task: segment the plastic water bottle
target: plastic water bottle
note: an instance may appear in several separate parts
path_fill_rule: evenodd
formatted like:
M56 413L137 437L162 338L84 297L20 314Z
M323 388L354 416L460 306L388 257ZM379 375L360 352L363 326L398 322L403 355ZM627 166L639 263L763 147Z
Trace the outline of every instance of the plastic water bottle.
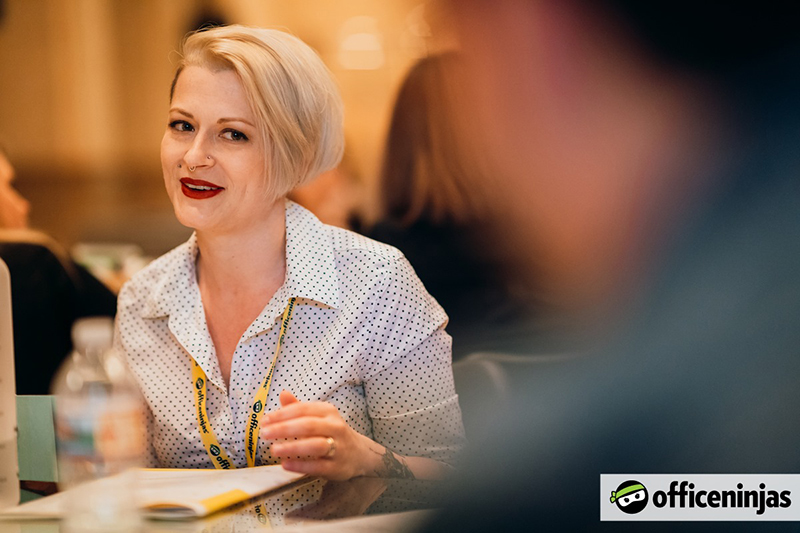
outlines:
M4 262L0 258L0 509L18 504L20 495L19 490L17 451L16 423L15 370L12 331L10 281L9 271Z
M79 320L74 324L72 333L75 350L61 367L54 380L56 431L60 490L68 490L64 526L67 531L96 531L111 532L136 531L141 523L135 497L135 468L141 466L145 441L144 420L141 397L124 364L112 348L113 326L111 319L99 317Z

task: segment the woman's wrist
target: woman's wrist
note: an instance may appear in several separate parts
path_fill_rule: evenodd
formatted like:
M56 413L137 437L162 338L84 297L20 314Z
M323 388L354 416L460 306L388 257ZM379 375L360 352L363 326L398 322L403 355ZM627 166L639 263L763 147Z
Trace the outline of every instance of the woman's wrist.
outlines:
M364 446L360 455L361 459L358 470L358 476L380 477L378 471L381 463L380 456L385 452L386 448L369 438L363 435L358 435L362 440Z
M385 478L392 478L415 479L414 474L406 462L406 458L393 452L388 448L373 441L367 437L363 437L367 442L365 455L363 454L364 460L361 466L362 471L360 475Z
M361 471L360 475L365 476L385 478L404 479L439 480L448 477L454 470L452 466L430 458L413 456L409 457L398 454L365 436L361 435L366 443L365 452L361 455L365 458L361 465Z

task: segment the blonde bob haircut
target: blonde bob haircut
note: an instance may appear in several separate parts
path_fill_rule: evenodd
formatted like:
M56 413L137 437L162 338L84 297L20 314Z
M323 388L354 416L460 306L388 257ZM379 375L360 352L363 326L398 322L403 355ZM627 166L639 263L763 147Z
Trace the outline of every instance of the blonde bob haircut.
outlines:
M343 106L339 92L330 72L316 53L298 38L282 31L235 25L229 25L192 33L184 40L181 59L170 90L171 101L177 80L183 69L189 66L199 66L214 70L231 70L238 75L257 120L256 126L262 135L266 157L266 173L269 193L274 200L284 196L294 188L337 166L342 158L344 147L343 122Z

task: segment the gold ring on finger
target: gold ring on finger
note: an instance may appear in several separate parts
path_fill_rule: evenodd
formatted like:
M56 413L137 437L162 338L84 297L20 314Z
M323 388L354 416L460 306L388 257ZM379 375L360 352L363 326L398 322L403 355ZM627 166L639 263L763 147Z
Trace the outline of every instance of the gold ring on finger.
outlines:
M335 455L336 449L336 444L335 440L331 437L327 437L326 439L328 444L328 450L326 454L323 456L326 458L331 458Z

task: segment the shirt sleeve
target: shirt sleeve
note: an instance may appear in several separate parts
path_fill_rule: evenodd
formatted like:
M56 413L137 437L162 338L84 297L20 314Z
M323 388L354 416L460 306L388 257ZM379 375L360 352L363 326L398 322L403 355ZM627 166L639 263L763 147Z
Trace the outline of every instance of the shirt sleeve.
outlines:
M401 256L388 264L381 282L372 297L371 343L363 361L362 375L368 412L372 422L373 439L401 455L429 457L450 464L464 444L464 430L452 375L452 339L445 331L447 316L442 308L426 290L406 259Z
M454 385L451 364L451 337L442 329L438 329L421 343L364 383L369 413L372 421L374 439L379 443L402 455L426 457L451 464L465 443L464 431L459 404Z

